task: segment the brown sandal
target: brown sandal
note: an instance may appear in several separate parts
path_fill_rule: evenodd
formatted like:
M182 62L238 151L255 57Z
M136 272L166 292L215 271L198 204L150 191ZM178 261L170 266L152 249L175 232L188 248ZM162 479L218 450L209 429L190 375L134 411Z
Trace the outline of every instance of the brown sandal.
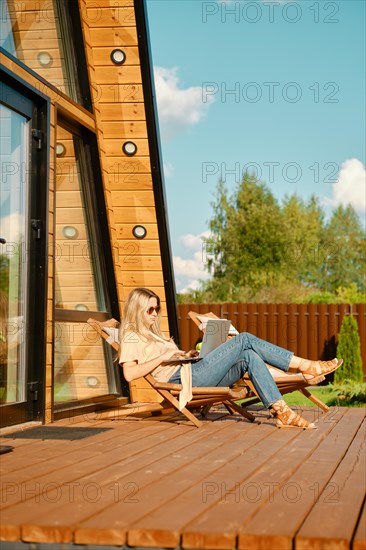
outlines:
M301 373L306 381L310 384L314 384L315 379L319 378L320 376L324 376L332 372L333 372L343 364L343 360L335 358L335 359L328 361L311 361L309 367L305 370L300 370Z
M282 400L280 400L275 403L271 407L273 415L277 418L276 426L279 428L290 428L313 429L317 429L317 426L313 423L309 422L299 415L290 409L290 407Z

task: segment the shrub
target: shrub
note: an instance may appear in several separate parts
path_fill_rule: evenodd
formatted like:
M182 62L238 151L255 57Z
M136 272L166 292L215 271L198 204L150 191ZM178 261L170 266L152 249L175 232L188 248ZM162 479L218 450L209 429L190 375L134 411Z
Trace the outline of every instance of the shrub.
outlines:
M328 385L328 389L330 389L335 395L327 401L327 406L347 406L351 405L356 406L365 406L366 402L366 383L356 383L351 380L347 380L342 384L336 384Z
M341 383L347 380L356 381L354 382L363 383L363 374L360 344L360 338L358 332L358 323L352 315L349 315L344 317L342 322L337 349L337 357L342 358L343 360L343 365L335 371L334 378L335 383Z

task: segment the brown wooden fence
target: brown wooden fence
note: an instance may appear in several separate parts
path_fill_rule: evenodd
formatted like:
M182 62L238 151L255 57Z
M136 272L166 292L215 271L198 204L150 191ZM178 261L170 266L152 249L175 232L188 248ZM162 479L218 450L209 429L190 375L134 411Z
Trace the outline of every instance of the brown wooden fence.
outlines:
M200 336L199 330L188 316L188 312L192 310L201 313L214 312L218 317L230 319L239 332L247 331L255 335L292 351L297 355L313 359L328 359L336 356L336 346L343 317L348 314L352 313L358 323L364 374L366 375L366 304L351 305L305 304L253 304L226 303L208 305L186 304L178 305L178 310L180 333L180 343L181 349L193 349Z

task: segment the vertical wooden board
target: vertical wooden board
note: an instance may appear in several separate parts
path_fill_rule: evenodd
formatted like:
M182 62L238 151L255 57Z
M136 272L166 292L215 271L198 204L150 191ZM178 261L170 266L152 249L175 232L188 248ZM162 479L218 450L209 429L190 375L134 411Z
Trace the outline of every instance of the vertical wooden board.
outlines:
M249 303L248 306L248 313L247 326L246 331L256 336L258 336L259 327L258 326L258 316L256 315L257 311L257 304Z
M193 349L199 341L202 341L203 334L202 333L194 322L188 317L188 313L192 308L188 307L186 309L186 319L188 331L188 341L187 345L184 349L188 350L189 349ZM198 305L198 311L203 314L207 313L210 309L207 305ZM193 310L197 309L197 308L193 308Z
M248 304L242 304L241 310L242 320L241 318L242 328L243 326L242 331L247 331L248 333Z
M264 340L268 340L268 319L266 314L267 312L267 304L258 304L257 306L258 318L258 331L257 335L262 339Z
M187 304L183 304L177 308L177 313L179 329L180 345L183 350L186 346L186 342L189 342L189 326L187 318L188 306Z
M307 327L308 325L308 344L307 357L310 359L315 360L319 358L318 353L318 339L319 327L318 306L315 304L308 304L307 312L308 318Z
M296 314L297 312L297 306L294 304L290 304L287 309L281 304L279 304L278 309L279 320L279 324L286 323L287 331L286 340L286 344L287 345L283 346L292 351L296 354L297 352L298 339L297 336L297 327L298 319ZM281 319L285 312L286 316L286 321Z
M325 354L324 354L328 339L329 330L328 325L329 317L326 304L319 304L318 307L319 316L318 337L318 359L325 359Z
M228 303L229 304L225 304L225 308L227 311L227 317L231 322L234 327L238 330L238 304Z
M288 350L287 336L287 332L286 328L287 324L287 306L284 304L278 304L277 308L278 318L278 329L277 327L278 342L277 340L278 345Z
M309 353L308 348L308 338L309 334L308 327L308 318L306 309L306 305L300 304L298 307L298 355L301 357L307 358Z
M243 332L245 331L244 316L244 304L237 304L237 323L235 327L239 332Z
M278 324L278 319L276 313L276 304L268 304L267 307L267 323L268 327L267 331L268 341L275 343L277 340Z

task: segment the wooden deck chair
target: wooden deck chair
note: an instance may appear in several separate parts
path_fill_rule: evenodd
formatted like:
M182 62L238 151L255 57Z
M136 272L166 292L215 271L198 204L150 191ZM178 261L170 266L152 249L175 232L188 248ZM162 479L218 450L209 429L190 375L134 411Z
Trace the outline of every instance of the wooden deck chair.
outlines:
M329 410L329 407L318 398L311 394L308 390L309 383L305 380L301 374L287 374L279 369L267 364L267 366L279 390L282 395L295 391L299 391L303 395L310 400L325 412ZM251 398L247 400L244 405L247 406L257 403L261 401L252 383L247 375L242 379L241 383L248 386L249 390L248 397ZM219 318L214 313L210 312L206 313L190 311L188 315L202 332L205 330L199 317ZM324 376L318 378L318 383L324 380Z
M121 416L134 415L141 413L163 413L180 412L197 427L201 427L201 422L190 410L203 412L213 405L223 403L231 415L237 412L251 422L255 420L254 416L234 402L239 399L235 394L235 390L228 387L206 387L192 388L193 397L183 409L179 411L179 395L183 385L159 382L150 374L149 374L130 383L130 404L121 407L117 410ZM118 340L118 322L112 319L102 323L90 317L87 322L119 355L120 348ZM141 397L147 401L140 401Z

